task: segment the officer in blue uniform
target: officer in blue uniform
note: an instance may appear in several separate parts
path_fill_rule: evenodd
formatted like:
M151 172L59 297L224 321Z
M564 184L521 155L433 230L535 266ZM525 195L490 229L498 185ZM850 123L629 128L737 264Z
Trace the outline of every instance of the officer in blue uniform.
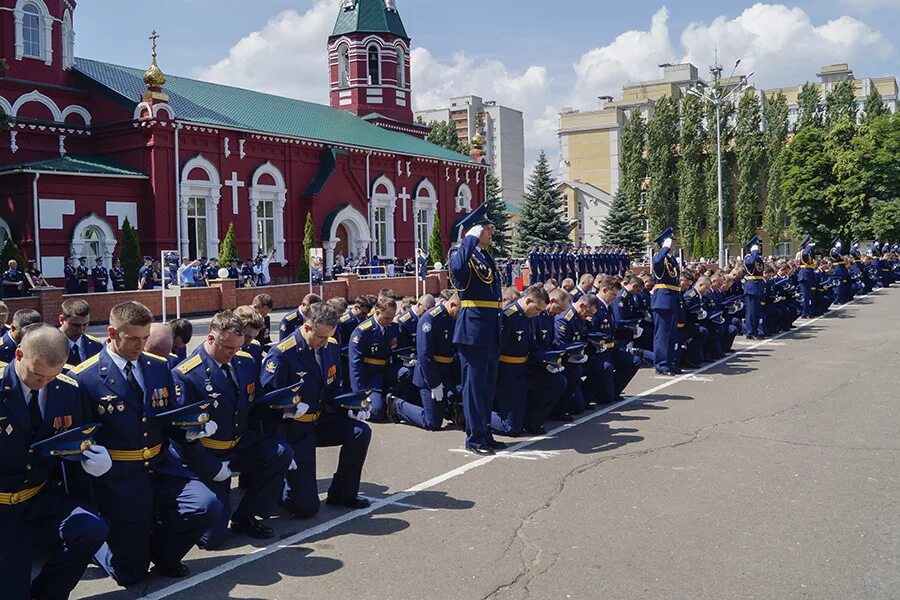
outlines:
M109 279L109 272L103 264L102 256L95 259L95 265L91 271L91 275L93 282L93 288L95 293L108 291L107 290Z
M68 341L69 351L67 363L72 367L101 352L103 341L86 333L86 329L91 320L90 307L86 301L80 300L67 300L62 303L59 317L60 329L66 336Z
M138 289L143 290L152 290L155 286L155 281L153 271L153 258L145 255L143 257L144 265L139 269L138 276Z
M697 368L708 359L707 352L710 348L712 333L706 321L708 315L703 302L703 294L709 291L709 280L704 276L694 283L682 294L684 307L685 325L682 335L684 342L684 350L682 361L691 368Z
M24 295L25 281L24 275L22 271L18 269L17 261L11 259L8 263L8 269L2 273L2 297L7 298L12 298Z
M424 294L406 311L396 317L395 321L399 329L399 346L403 348L416 346L416 338L418 322L422 315L435 306L435 298L430 294Z
M466 424L466 449L477 454L493 454L496 449L506 447L503 443L493 439L489 427L496 388L500 338L501 278L493 258L485 250L493 241L494 225L486 216L486 205L482 204L465 218L459 225L461 230L468 230L459 245L450 251L449 260L450 276L460 295L461 309L456 324L453 340L460 357L463 405Z
M79 263L76 268L76 275L78 279L78 293L88 293L88 283L91 272L90 268L87 265L87 257L82 256L78 258Z
M68 257L64 268L65 286L65 294L74 294L78 293L78 287L79 281L77 268L75 264L75 257Z
M65 337L50 326L39 326L24 337L12 365L0 365L0 523L0 581L3 591L0 597L12 599L66 599L77 584L93 554L100 548L108 533L108 527L102 519L77 505L60 478L61 468L68 472L78 470L93 477L104 475L111 466L109 455L102 446L94 445L82 453L87 460L68 462L62 468L60 458L32 449L32 445L83 425L83 414L77 383L62 373L66 355ZM51 552L36 578L32 581L32 561L39 546Z
M315 294L308 294L302 299L298 308L286 314L281 320L279 330L279 339L285 339L294 333L294 331L302 325L304 321L304 315L308 308L313 304L322 302L322 298Z
M834 300L835 304L843 304L849 301L851 297L850 275L845 263L842 251L842 244L840 238L836 237L832 242L832 247L829 254L832 261L832 277L837 280L837 285L833 288Z
M125 278L125 272L120 263L120 259L114 258L112 261L112 267L109 272L109 276L112 283L113 291L125 291L126 287Z
M20 309L14 313L9 330L0 339L0 362L11 363L14 359L15 355L15 351L24 334L24 329L30 325L42 323L43 319L40 313L31 309Z
M351 335L349 346L349 379L351 391L357 392L373 390L369 398L371 405L371 417L373 421L382 421L387 418L386 405L386 397L396 386L398 378L398 369L393 360L392 351L400 347L399 342L400 333L397 324L393 322L396 315L396 301L388 298L380 298L374 308L374 314L358 326Z
M133 585L145 578L151 561L157 574L167 577L185 577L190 571L181 561L225 509L215 495L184 466L170 447L170 438L185 444L193 443L216 432L215 421L208 421L201 431L185 431L157 418L157 414L173 408L176 396L172 375L165 359L143 352L153 318L150 310L138 302L126 302L112 307L109 317L108 343L101 352L72 369L69 374L78 382L85 413L102 424L94 438L109 450L113 465L108 475L92 482L99 513L111 523L107 544L96 556L100 564L121 586Z
M340 392L340 347L333 336L338 319L335 309L324 303L316 303L309 308L303 325L269 351L261 374L262 392L267 393L292 385L299 386L300 403L295 408L265 420L263 430L266 435L277 435L293 449L295 462L288 471L284 504L296 517L307 518L315 514L320 506L318 494L316 468L316 447L342 446L338 466L329 489L326 503L354 508L369 507L369 501L358 494L362 470L371 438L371 430L367 423L368 413L344 408L336 400Z
M567 386L554 412L554 417L568 414L573 415L582 413L587 407L588 402L585 398L585 389L589 399L594 402L599 395L604 374L598 371L599 367L596 361L587 364L588 360L597 356L588 357L584 352L577 355L567 357L564 372L567 382ZM554 349L564 351L575 345L588 343L588 326L597 310L599 301L594 294L587 294L554 317ZM588 376L582 386L582 375Z
M765 293L764 272L764 264L761 254L761 243L756 235L743 246L750 251L744 258L743 262L746 273L743 286L744 290L745 319L743 332L747 339L766 338L762 325L762 304Z
M239 264L240 262L238 258L232 258L228 267L228 278L238 280L240 279L240 273ZM238 287L241 287L239 280Z
M536 285L527 289L519 299L505 307L501 314L500 364L498 370L497 396L491 422L491 428L495 433L512 436L542 433L544 422L557 404L566 387L566 380L561 374L561 365L549 366L537 357L538 351L534 346L531 320L546 309L550 297L542 286Z
M677 364L675 354L676 334L675 330L680 308L682 291L680 285L680 267L672 254L674 239L673 229L670 227L657 237L656 242L661 248L652 258L652 271L654 282L651 298L651 309L653 314L654 332L654 362L657 373L664 375L673 375L681 372Z
M458 377L452 343L456 319L460 309L459 295L455 293L447 300L426 312L418 321L416 340L416 364L413 369L413 383L417 398L411 399L388 397L387 402L388 417L395 422L406 422L429 431L437 431L442 427L445 415L458 395Z
M621 290L618 280L610 277L600 279L597 296L599 301L597 311L592 319L593 330L601 333L605 338L606 346L604 351L598 353L604 370L613 373L612 381L613 387L610 394L609 387L601 398L609 402L621 400L621 394L636 374L640 367L640 359L626 349L634 338L636 330L625 326L625 324L617 319L613 307ZM599 351L599 346L595 346Z
M814 298L813 288L815 284L816 277L815 273L816 265L814 254L814 249L815 243L810 235L806 235L801 244L801 251L799 265L799 271L797 278L802 297L802 306L800 318L808 319L812 317L812 309Z
M195 443L180 444L181 456L189 468L215 493L226 509L219 514L219 518L202 537L199 544L203 549L215 549L226 540L229 515L232 530L257 539L267 539L274 536L274 531L263 522L274 510L283 490L283 481L293 457L292 448L264 434L252 411L259 386L259 370L250 355L240 350L244 342L244 325L241 319L229 310L213 316L206 341L173 371L176 388L176 402L182 406L210 399L213 405L208 409L210 419L217 423L216 433ZM233 472L243 472L246 493L232 515L229 500ZM268 410L259 406L255 411Z

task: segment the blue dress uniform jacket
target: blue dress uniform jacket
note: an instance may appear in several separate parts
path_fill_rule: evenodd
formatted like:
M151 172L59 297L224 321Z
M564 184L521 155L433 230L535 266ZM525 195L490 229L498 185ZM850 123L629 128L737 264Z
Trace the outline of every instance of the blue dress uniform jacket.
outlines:
M352 310L348 310L345 314L340 317L337 326L335 336L339 343L342 350L347 350L353 332L362 321Z
M249 354L254 363L257 374L258 374L262 366L262 362L264 355L264 349L262 345L258 340L254 339L250 343L243 346L242 351Z
M78 358L74 353L74 346L70 349L70 353L67 362L70 365L75 366L95 355L99 354L103 347L103 342L99 339L84 333L78 340Z
M497 366L500 335L501 278L493 258L478 248L478 238L467 234L457 248L451 249L449 263L451 279L459 291L462 306L457 320L453 339L460 356L463 405L466 421L466 445L474 449L488 449L494 443L489 427L497 380Z
M563 349L572 344L587 341L587 322L577 314L573 306L554 317L554 349ZM565 366L565 376L568 384L555 413L566 413L577 414L583 412L586 406L582 386L581 378L584 372L583 365L567 362Z
M32 430L28 402L13 364L4 368L0 373L0 531L0 575L4 598L67 598L83 573L92 555L100 548L108 532L107 524L95 515L77 507L67 494L61 479L61 460L45 456L30 449L32 444L83 424L83 414L77 383L62 374L46 386L46 402L41 423L36 432ZM32 561L36 547L46 545L52 547L52 553L35 580L31 580ZM70 463L80 471L80 463Z
M88 282L91 272L89 268L85 265L78 265L76 268L76 272L78 280L78 293L88 293Z
M663 247L654 255L652 263L652 271L655 283L651 296L651 308L653 313L654 331L653 347L654 351L654 360L656 371L663 373L678 373L675 354L676 334L675 330L681 302L680 275L680 269L675 259L670 254L668 248Z
M816 283L816 262L813 256L813 246L807 246L802 252L797 278L802 297L801 312L801 318L808 318L812 316L814 299L814 293L813 289Z
M533 345L536 350L551 350L555 347L554 319L547 311L543 311L531 319L531 324Z
M235 513L235 519L244 520L257 516L266 517L271 515L281 495L284 477L293 457L293 451L287 446L264 434L252 413L270 410L253 404L259 387L259 366L249 354L238 352L229 365L230 379L202 345L173 371L177 404L183 406L206 400L212 403L208 411L211 420L217 423L218 429L213 436L191 443L178 444L179 453L188 466L215 493L226 509L200 540L200 547L207 549L215 548L225 541L230 513L230 478L220 482L213 481L225 461L229 461L230 470L243 472L246 491Z
M0 339L0 362L7 363L11 363L15 358L15 351L17 347L17 343L12 338L8 330Z
M283 317L280 323L279 332L279 339L283 340L290 336L304 323L305 319L299 308L297 308Z
M747 255L744 259L744 264L747 274L744 279L745 313L744 334L748 336L764 335L762 328L762 314L761 305L765 292L765 285L763 273L764 269L764 264L758 250Z
M408 347L415 347L416 343L416 335L419 316L414 309L410 308L402 314L396 317L396 321L399 331L399 347L403 348Z
M22 284L24 281L24 276L23 272L17 269L8 269L2 273L2 281L17 284ZM3 296L7 298L14 298L22 295L24 290L24 286L18 285L20 287L3 285Z
M113 291L123 291L126 289L125 280L125 272L123 268L119 267L114 267L110 270L109 274L112 281Z
M89 420L100 422L103 426L94 437L97 442L107 448L113 461L112 469L100 478L92 479L94 494L100 514L111 522L108 544L97 556L101 565L121 585L130 585L145 578L150 562L166 569L174 569L224 508L214 494L183 466L170 446L170 437L184 441L184 430L164 426L154 415L175 408L175 391L173 379L166 360L144 352L135 363L144 380L140 399L129 385L124 374L113 361L108 345L98 354L72 369L69 373L79 384L83 406Z
M66 264L64 268L65 286L66 294L73 294L78 293L79 281L78 273L76 267L72 265Z
M354 331L351 337L349 347L349 383L352 391L374 390L369 399L371 404L370 409L373 420L383 420L386 415L385 398L397 382L397 370L393 362L392 350L399 347L399 328L393 322L382 330L373 316L362 322Z
M286 473L287 488L284 499L286 507L297 516L304 518L314 515L320 507L316 474L316 447L342 446L338 466L328 492L329 498L342 499L355 498L358 492L361 475L371 437L371 430L367 424L349 418L346 411L335 403L335 398L340 392L340 348L334 337L319 351L321 367L315 354L298 331L272 348L267 356L261 375L262 392L265 393L294 384L300 385L299 393L302 401L310 406L308 413L296 419L286 421L276 412L275 419L268 421L267 433L276 424L281 439L291 446L298 469Z
M598 354L602 365L602 371L607 374L607 379L603 380L603 394L601 398L611 402L616 401L640 368L640 359L626 350L627 343L631 341L633 335L631 330L622 326L615 314L615 309L608 306L601 299L598 308L592 321L594 330L604 334L605 338L612 339L612 343L607 345L606 351ZM612 389L610 384L609 379L611 379Z
M109 272L104 266L94 266L91 271L93 282L95 292L103 292L107 291L109 279Z

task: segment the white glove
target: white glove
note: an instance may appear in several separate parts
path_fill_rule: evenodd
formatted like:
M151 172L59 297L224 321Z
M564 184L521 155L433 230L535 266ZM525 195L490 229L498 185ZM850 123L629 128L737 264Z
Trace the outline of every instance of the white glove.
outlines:
M759 246L755 244L752 246L751 247L751 252L758 252L759 250Z
M408 367L413 367L417 365L417 359L413 358L408 361Z
M99 477L110 471L112 464L112 460L106 448L95 444L84 451L86 458L81 464L85 472L94 477Z
M834 247L838 249L840 249L842 247L842 243L840 241L836 243Z
M548 364L544 367L548 372L552 374L556 374L564 371L564 367L561 365L552 364Z
M634 343L632 342L628 342L628 343L626 346L626 351L631 352L634 350Z
M231 478L232 474L230 467L230 461L223 461L220 469L217 475L212 479L216 482L222 482L227 480Z
M815 246L817 244L813 241L808 244L811 247Z
M431 390L432 398L437 402L442 402L444 398L444 389L443 384L439 384L439 385Z
M475 225L467 231L466 236L473 236L479 239L484 229L483 225Z
M672 238L666 238L661 246L668 249L672 248L673 240Z
M636 327L635 332L632 339L636 339L641 337L644 331L642 327L638 324Z
M355 411L351 409L348 412L348 417L352 419L357 421L364 422L368 421L370 417L370 412L367 410Z
M215 434L218 428L216 423L213 421L207 421L201 431L188 431L185 436L185 439L190 442L209 437Z
M285 410L283 413L283 420L293 420L303 416L309 411L310 407L309 405L303 402L299 402L293 410Z
M298 469L298 466L295 460L293 458L289 466L288 471L294 471Z
M586 355L581 355L579 356L573 356L568 358L568 362L574 364L581 364L586 362L588 358Z
M652 323L653 320L652 313L648 311L648 312L645 313L644 320Z
M705 309L701 309L697 316L698 320L702 320L706 319L708 315L706 310Z

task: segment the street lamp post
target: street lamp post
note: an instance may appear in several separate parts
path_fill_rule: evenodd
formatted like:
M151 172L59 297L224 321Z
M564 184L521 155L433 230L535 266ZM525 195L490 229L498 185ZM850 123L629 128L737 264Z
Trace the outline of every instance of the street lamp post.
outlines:
M719 79L722 69L717 66L710 69L714 76L714 87L704 87L698 84L686 92L716 107L716 140L717 162L717 197L718 253L718 261L720 266L725 267L724 221L723 190L722 147L721 140L721 107L744 91L749 84L748 80L752 76L753 72L741 77L740 82L725 94L719 85ZM739 59L735 64L735 69L740 63Z

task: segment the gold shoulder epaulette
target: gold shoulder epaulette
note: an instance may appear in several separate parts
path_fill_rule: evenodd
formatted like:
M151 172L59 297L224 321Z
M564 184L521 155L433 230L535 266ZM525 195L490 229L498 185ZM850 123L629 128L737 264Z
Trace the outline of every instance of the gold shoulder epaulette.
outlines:
M241 350L236 352L236 356L238 356L244 358L253 358L252 355L245 351Z
M338 343L337 339L333 337L329 337L328 340L328 342L334 344L338 344Z
M435 308L431 309L430 314L433 316L438 316L440 313L443 307L441 306L436 306Z
M181 373L186 374L190 371L195 368L202 363L202 359L198 353L188 359L175 368Z
M404 323L410 319L410 315L409 313L405 313L399 317L399 322L403 322Z
M296 346L296 338L292 335L281 342L276 346L281 351L286 351Z
M359 329L364 331L372 327L372 321L367 320L359 326Z
M517 312L517 304L513 304L509 306L504 310L504 314L507 316L511 316Z
M166 362L167 362L167 358L166 358L162 356L145 351L141 352L147 356Z
M261 346L261 344L258 340L254 339L250 342L252 346L253 345Z
M343 322L347 322L352 317L348 314L345 314L340 317L339 321L343 323Z
M78 383L73 379L64 374L60 374L55 378L58 380L66 383L75 387L78 387Z
M102 344L104 340L98 338L92 335L88 334L84 334L85 336L91 340Z
M295 312L293 312L286 315L285 319L291 321L289 320L293 320L297 318L297 313Z
M570 311L565 315L564 320L569 321L574 317L574 311Z
M100 354L96 354L82 362L69 371L70 374L78 374L84 371L91 366L95 364L99 361Z

